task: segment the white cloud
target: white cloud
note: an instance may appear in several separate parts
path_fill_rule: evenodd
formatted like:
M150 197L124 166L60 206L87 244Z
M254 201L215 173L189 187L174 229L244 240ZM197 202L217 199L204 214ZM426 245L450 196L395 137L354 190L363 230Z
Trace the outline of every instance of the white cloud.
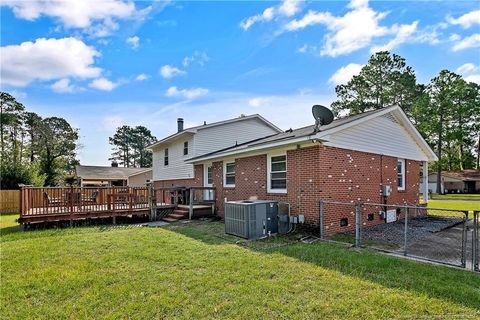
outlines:
M98 78L89 83L89 85L88 86L92 88L104 91L111 91L117 87L119 83L115 83L105 78Z
M202 66L204 66L210 59L210 57L204 51L200 51L196 50L191 56L187 56L183 59L182 64L185 68L186 67L193 63L197 63Z
M480 24L480 10L476 10L470 12L463 15L458 18L454 18L450 16L447 16L446 20L448 21L447 22L453 25L459 25L463 28L466 29L474 25L475 24Z
M144 81L148 79L150 77L144 73L141 74L140 74L134 79L137 81Z
M310 11L302 18L298 20L292 20L284 26L285 31L293 31L303 29L309 26L320 24L324 25L330 32L325 35L325 43L320 53L322 55L328 55L333 57L344 54L347 54L369 45L374 38L384 36L389 33L389 29L378 24L388 14L385 12L376 12L368 6L368 1L362 0L352 0L348 6L351 10L343 16L336 17L329 12L322 12Z
M53 85L52 83L51 87L55 92L62 93L72 93L76 92L80 90L80 88L78 88L72 84L70 83L70 79L66 78L56 81Z
M43 38L37 39L33 42L24 42L19 45L12 45L1 47L2 53L0 56L0 70L2 83L14 86L24 86L35 80L52 80L70 77L83 78L92 78L97 77L101 74L102 69L94 66L94 58L100 56L100 53L80 40L70 37L71 38L53 39L47 39Z
M163 78L168 79L172 78L176 76L180 76L186 74L186 72L175 67L170 65L165 65L160 68L160 74Z
M259 107L263 106L268 105L271 99L271 97L256 97L248 100L248 105L252 107Z
M109 35L114 30L118 29L117 19L128 19L141 18L149 12L149 7L142 10L136 10L134 3L130 1L114 0L90 1L39 0L22 1L14 0L8 0L2 1L2 5L10 7L13 11L16 17L32 21L44 16L52 17L58 19L64 27L81 29L95 36L101 37Z
M132 47L130 48L137 49L139 47L140 43L140 38L138 36L135 36L127 38L126 43Z
M418 22L417 20L411 24L397 25L392 26L392 31L396 34L394 38L385 44L381 46L375 46L371 48L371 52L374 53L380 51L390 51L395 48L399 45L410 40L412 36L415 32L417 28Z
M458 34L454 33L450 35L449 38L450 41L457 41L461 39L461 36Z
M259 22L267 22L273 20L277 16L281 16L290 17L294 15L300 11L302 1L292 0L284 0L280 5L273 7L268 7L260 14L248 17L240 22L240 27L246 31L256 23Z
M171 97L180 97L185 98L191 100L207 95L210 91L207 89L201 88L183 89L179 89L175 86L172 86L167 89L166 96Z
M330 77L329 82L335 85L345 84L349 81L350 81L353 76L359 74L363 66L363 65L359 64L351 63L345 66L344 66L339 69Z
M480 47L480 33L476 33L466 37L462 39L461 37L455 37L454 43L455 42L456 42L452 48L453 51L458 51L471 48L475 48Z
M468 82L473 82L480 85L480 74L474 74L472 75L466 76L464 79Z
M466 63L456 69L456 73L461 74L467 82L473 82L479 84L480 84L480 66L473 63Z
M299 12L300 11L301 1L291 0L284 0L282 4L278 7L278 11L284 15L288 17L292 16Z
M466 63L456 69L456 73L463 74L467 74L479 70L479 66L474 65L476 64L470 63Z

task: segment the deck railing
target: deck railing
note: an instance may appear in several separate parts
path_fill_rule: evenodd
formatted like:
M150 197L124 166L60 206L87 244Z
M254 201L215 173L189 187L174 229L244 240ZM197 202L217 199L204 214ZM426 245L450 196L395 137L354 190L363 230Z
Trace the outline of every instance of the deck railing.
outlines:
M106 211L131 211L135 209L146 209L150 208L149 198L150 194L150 189L146 187L70 187L23 187L21 191L21 216L75 214Z
M173 209L181 205L189 206L191 219L193 211L193 205L202 204L210 204L214 212L215 198L215 188L205 187L171 187L167 188L139 187L37 187L25 186L21 190L21 212L19 221L23 223L80 219L87 218L112 217L123 215L143 214L150 215L150 219L156 219L157 208L166 208Z

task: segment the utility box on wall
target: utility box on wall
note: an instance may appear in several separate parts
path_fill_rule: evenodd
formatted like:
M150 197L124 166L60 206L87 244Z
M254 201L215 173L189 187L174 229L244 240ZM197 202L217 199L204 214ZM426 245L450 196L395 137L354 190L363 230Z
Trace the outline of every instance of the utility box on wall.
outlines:
M258 239L278 232L278 203L275 201L253 200L243 200L245 201L225 202L225 216L224 214L225 224L225 233L235 235L247 239Z

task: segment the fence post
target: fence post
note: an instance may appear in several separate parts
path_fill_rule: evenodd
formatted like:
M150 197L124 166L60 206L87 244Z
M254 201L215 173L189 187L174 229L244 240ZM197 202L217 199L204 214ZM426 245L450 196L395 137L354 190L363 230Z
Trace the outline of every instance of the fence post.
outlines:
M320 239L324 240L324 204L323 200L320 200L319 205L319 229L320 227L319 233Z
M73 185L70 185L70 227L73 227L73 222L74 200L74 193Z
M189 199L189 219L191 220L193 216L193 205L194 193L194 189L192 188L190 188Z
M356 220L355 227L355 247L358 248L361 246L360 231L360 215L359 204L355 205L355 222Z
M480 211L474 211L473 214L473 222L472 243L472 270L478 272L480 272L479 265L479 260L480 256L479 249L479 236L480 220L479 222L480 216Z
M461 265L464 269L466 266L466 258L467 240L467 236L468 228L466 224L468 219L468 211L463 211L464 215L462 231L462 248L461 261Z
M404 256L407 256L408 252L407 250L408 242L408 208L405 204L404 209Z

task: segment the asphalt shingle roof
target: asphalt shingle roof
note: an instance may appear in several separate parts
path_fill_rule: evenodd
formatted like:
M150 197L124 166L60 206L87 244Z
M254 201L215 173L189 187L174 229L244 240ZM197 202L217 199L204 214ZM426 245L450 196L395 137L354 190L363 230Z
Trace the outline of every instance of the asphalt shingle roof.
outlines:
M120 167L98 166L92 166L76 165L76 174L78 177L87 178L122 179L126 179L133 174L142 172L151 169L149 168L130 168Z

